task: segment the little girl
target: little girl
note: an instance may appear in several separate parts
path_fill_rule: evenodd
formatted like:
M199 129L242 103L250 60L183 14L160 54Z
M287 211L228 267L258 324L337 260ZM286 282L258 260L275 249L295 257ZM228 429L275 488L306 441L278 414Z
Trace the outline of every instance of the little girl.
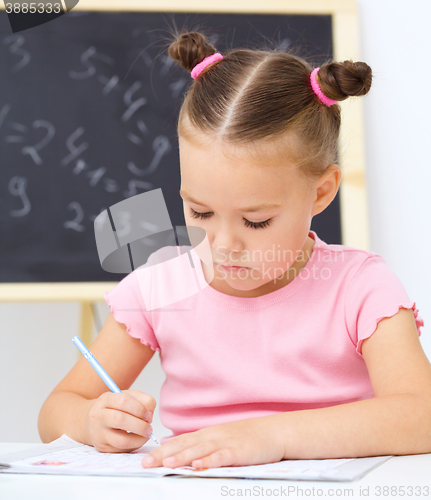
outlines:
M197 32L179 34L169 48L169 55L191 73L193 82L185 96L178 123L182 197L186 224L204 229L212 262L203 262L192 248L193 274L200 291L167 306L148 310L136 269L104 296L111 312L90 350L123 392L111 393L84 358L80 360L50 394L39 413L39 433L45 443L65 434L102 452L128 452L148 442L156 400L139 390L127 390L157 350L166 376L160 395L160 418L173 433L141 463L145 467L175 467L189 465L199 468L261 464L287 459L321 459L430 453L431 449L431 367L418 339L423 321L398 278L379 254L342 245L324 243L310 227L312 218L323 211L335 197L341 181L341 169L334 163L340 124L340 108L337 102L369 92L372 76L370 67L362 62L331 62L314 69L300 57L276 50L232 50L222 56ZM159 270L154 286L159 296L184 285L172 259L169 271Z

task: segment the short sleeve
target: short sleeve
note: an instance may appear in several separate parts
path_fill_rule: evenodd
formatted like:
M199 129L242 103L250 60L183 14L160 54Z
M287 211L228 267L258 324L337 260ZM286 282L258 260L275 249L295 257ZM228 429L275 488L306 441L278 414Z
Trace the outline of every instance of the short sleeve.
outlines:
M391 317L397 313L400 308L413 309L418 335L422 335L420 328L424 326L424 321L420 316L415 302L411 301L402 283L383 258L379 255L370 255L362 264L351 279L346 292L345 313L347 330L352 341L355 345L357 353L362 356L361 346L363 341L374 333L380 320L387 317Z
M139 339L142 344L148 345L155 351L160 351L160 347L158 343L153 330L148 319L150 314L146 309L135 271L134 271L121 280L113 289L104 293L104 297L116 321L125 325L128 333L133 337Z

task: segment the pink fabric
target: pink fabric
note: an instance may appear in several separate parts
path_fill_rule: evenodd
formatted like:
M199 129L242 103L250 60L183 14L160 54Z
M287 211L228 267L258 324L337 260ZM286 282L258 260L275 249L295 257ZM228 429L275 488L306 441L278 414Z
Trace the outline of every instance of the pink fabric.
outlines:
M162 423L174 433L163 438L162 443L182 433L225 422L289 411L326 407L374 397L369 375L361 351L362 341L372 335L379 320L396 314L400 307L413 308L418 334L424 322L399 279L379 254L342 245L326 244L313 230L308 235L315 240L312 254L306 265L292 282L277 291L255 298L232 297L219 292L207 285L191 296L161 309L146 311L135 269L104 296L117 321L126 324L129 334L160 353L161 364L166 376L157 406ZM191 247L180 247L189 249L195 268L190 270L198 285L206 284L199 257ZM165 278L158 272L157 288L168 287L181 287L181 280L170 269ZM149 287L155 286L154 280L149 280Z
M223 59L223 56L219 53L215 53L205 58L192 69L191 74L192 79L196 79L205 68L211 64L212 64L217 61Z
M318 67L313 70L310 76L310 79L313 90L319 98L319 100L323 103L328 106L330 106L337 103L338 101L337 100L333 100L327 97L322 91L317 81L316 77L320 67Z

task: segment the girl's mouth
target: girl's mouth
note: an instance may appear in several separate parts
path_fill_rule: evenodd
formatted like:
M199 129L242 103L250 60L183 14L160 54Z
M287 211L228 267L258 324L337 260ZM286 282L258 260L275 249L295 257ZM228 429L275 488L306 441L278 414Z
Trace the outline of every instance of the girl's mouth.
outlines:
M224 270L227 271L238 271L242 269L249 269L248 267L242 266L224 265L223 265L219 263L215 263L215 266L219 266L220 267Z

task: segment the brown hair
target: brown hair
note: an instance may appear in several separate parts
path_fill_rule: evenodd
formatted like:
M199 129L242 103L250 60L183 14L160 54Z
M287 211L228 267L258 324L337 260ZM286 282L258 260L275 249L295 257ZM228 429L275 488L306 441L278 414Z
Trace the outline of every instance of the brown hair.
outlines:
M234 49L223 54L223 58L209 66L194 80L185 94L178 120L178 134L193 141L197 139L190 125L212 138L217 137L231 144L246 145L268 145L267 151L284 154L293 159L305 176L313 180L321 176L327 166L335 161L341 117L339 104L327 106L321 102L312 89L310 81L312 66L302 58L281 50ZM367 94L371 86L372 76L371 68L364 62L345 61L341 63L328 61L320 66L317 79L323 93L331 99L342 101L351 96L361 96ZM168 55L189 72L206 57L217 52L204 35L197 32L175 34L175 40L168 48Z

